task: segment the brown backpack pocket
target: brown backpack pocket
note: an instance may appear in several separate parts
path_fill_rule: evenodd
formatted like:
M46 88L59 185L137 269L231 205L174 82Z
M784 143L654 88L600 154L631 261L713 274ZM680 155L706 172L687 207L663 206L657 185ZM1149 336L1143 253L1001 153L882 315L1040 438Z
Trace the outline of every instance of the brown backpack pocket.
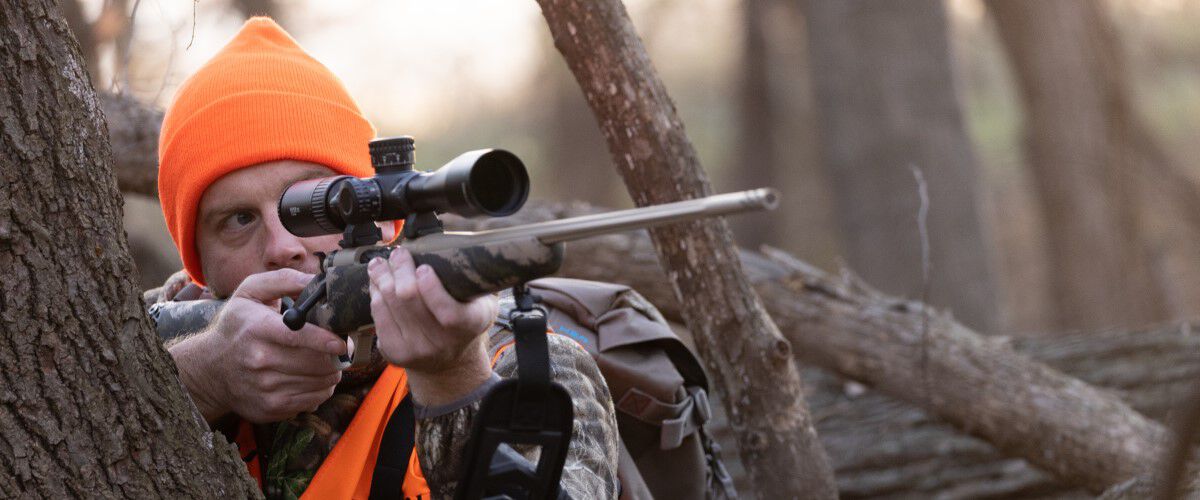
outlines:
M573 338L592 355L605 378L613 398L622 443L647 489L657 498L730 498L736 496L732 484L719 461L716 447L703 430L711 415L707 391L707 379L697 358L678 337L658 310L628 286L562 278L546 278L530 282L529 286L550 309L549 325L555 332ZM619 471L619 475L629 475L631 471Z

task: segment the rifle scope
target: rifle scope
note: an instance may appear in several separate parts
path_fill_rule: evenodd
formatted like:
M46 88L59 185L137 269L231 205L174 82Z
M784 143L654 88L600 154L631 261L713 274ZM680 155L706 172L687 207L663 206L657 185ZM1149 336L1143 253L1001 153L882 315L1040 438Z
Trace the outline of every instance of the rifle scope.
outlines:
M433 172L414 171L414 140L408 136L372 140L369 146L372 164L376 173L375 177L361 178L344 175L301 181L288 186L279 200L278 212L282 223L287 230L300 237L310 237L343 232L347 226L377 221L404 219L412 214L431 213L455 213L463 216L486 215L496 217L511 215L521 208L529 194L529 177L521 160L510 152L498 149L477 150L464 153Z

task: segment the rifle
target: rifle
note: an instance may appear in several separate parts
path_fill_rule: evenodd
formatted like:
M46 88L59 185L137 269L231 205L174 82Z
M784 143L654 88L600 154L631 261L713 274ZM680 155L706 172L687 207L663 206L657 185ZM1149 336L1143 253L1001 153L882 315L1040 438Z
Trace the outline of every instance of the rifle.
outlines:
M374 257L386 258L397 245L409 249L417 265L427 264L433 269L450 295L461 301L510 288L555 273L562 264L566 242L604 234L742 212L774 209L778 203L778 192L766 188L717 195L691 200L479 232L444 232L435 212L453 212L465 215L507 216L521 208L528 193L528 177L520 160L509 152L494 149L467 152L431 174L412 171L413 140L406 137L371 141L372 159L379 175L366 179L341 176L297 182L281 195L279 213L284 227L301 237L343 232L342 248L321 257L320 273L305 287L292 308L284 312L284 323L298 331L306 321L342 336L355 337L354 362L364 362L371 347L372 324L368 286L367 263ZM403 239L396 245L379 245L379 231L373 222L404 219Z
M371 141L372 162L379 175L366 179L342 176L302 181L290 186L280 198L279 215L286 229L303 238L343 232L341 248L321 257L320 273L310 281L294 303L285 299L284 323L296 331L307 321L344 337L355 337L355 353L342 361L364 363L373 344L366 264L374 257L387 258L397 245L410 250L417 264L430 264L451 296L464 301L555 273L561 267L566 242L610 233L750 211L775 209L779 195L774 189L755 189L660 205L597 214L500 229L472 232L443 232L436 212L496 216L512 215L523 205L528 193L528 178L523 164L511 152L495 149L466 152L431 174L412 171L413 140L409 136ZM149 310L164 341L205 327L225 303L219 300L155 303ZM405 219L402 240L396 245L379 245L380 235L374 221Z

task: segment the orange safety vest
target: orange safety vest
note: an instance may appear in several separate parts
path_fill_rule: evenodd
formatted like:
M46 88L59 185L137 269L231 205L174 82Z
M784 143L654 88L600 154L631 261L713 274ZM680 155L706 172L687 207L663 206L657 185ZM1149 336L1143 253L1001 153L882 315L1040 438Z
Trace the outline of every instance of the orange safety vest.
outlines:
M301 498L309 500L368 500L379 446L389 418L408 393L407 378L404 369L389 364L368 393L345 432L322 463ZM430 498L430 491L419 464L415 447L410 458L402 490L405 499L425 500ZM258 456L253 453L255 446L252 429L248 422L243 421L235 440L251 474L262 488L261 468ZM496 350L491 360L493 369L503 353L516 345L515 341L511 340ZM557 335L551 328L546 334Z
M312 500L368 500L370 493L372 477L384 431L393 412L408 393L407 378L403 369L389 364L384 370L363 401L349 425L316 472L301 498ZM430 490L421 471L415 448L410 458L402 488L404 498L424 500L430 498ZM243 422L236 440L251 474L261 486L261 467L257 456L246 456L254 447L253 434L248 423Z

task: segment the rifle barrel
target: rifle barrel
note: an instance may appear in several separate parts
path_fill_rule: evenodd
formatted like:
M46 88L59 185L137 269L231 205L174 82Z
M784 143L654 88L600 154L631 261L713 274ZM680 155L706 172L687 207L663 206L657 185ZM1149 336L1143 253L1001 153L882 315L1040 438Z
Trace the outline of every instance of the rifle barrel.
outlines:
M626 230L646 228L677 222L715 216L762 210L772 210L778 206L778 192L770 188L760 188L677 202L551 221L515 227L483 231L475 234L476 237L500 239L525 236L534 237L548 245Z

